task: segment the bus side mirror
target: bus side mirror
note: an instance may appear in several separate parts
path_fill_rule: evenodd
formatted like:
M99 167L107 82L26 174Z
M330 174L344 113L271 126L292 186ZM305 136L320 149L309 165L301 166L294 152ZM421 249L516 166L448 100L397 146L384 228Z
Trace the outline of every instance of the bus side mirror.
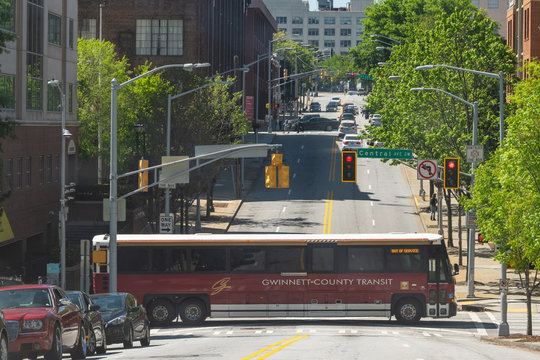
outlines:
M459 266L458 264L454 264L453 266L454 270L454 274L452 275L456 275L459 274Z

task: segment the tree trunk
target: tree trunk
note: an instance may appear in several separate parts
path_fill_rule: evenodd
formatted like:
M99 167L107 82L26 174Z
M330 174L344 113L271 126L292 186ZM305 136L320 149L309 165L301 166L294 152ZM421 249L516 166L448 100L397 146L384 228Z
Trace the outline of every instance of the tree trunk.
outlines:
M453 242L452 220L451 198L450 191L452 190L445 190L444 193L447 209L447 224L448 242L447 240L448 247L454 247Z
M525 288L526 294L527 316L527 327L526 334L528 335L532 335L532 304L531 306L532 298L532 294L533 288L530 283L530 277L529 270L526 270L524 274L525 276Z

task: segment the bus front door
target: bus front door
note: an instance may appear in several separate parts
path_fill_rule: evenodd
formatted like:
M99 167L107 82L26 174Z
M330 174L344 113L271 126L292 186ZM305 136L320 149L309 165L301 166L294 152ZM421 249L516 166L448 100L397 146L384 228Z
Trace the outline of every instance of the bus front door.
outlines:
M426 315L430 317L450 317L450 305L448 301L448 290L451 277L447 273L444 261L444 257L442 255L443 249L434 248L430 253L428 265L428 300L426 306Z

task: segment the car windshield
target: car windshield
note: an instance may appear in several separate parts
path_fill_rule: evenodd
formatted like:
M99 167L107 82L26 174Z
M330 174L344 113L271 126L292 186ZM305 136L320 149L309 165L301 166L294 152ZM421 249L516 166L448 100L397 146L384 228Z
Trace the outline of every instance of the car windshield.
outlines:
M52 307L53 303L48 289L8 289L4 290L0 290L0 308L4 309L11 308L21 308L44 307Z
M83 309L83 307L81 303L80 298L78 293L67 293L68 297L71 301L72 302L76 305L81 309Z
M92 296L92 300L94 304L100 305L100 311L108 311L119 310L124 309L124 301L122 295L101 295L97 296Z

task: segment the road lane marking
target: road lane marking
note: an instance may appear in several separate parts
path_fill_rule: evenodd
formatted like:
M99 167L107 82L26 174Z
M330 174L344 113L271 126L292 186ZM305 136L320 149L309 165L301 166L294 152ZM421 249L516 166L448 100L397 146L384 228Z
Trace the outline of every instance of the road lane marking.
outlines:
M255 334L261 334L262 332L262 330L257 330L256 329Z
M425 331L421 333L426 337L430 337L431 336L428 332Z
M411 346L408 344L402 344L403 347L409 348Z
M282 211L283 214L285 212L287 207L285 206L283 206Z
M375 221L376 220L372 219L372 226L375 226Z
M288 346L293 344L295 342L305 338L309 336L310 335L303 335L305 336L297 335L293 337L279 342L264 348L248 356L241 359L239 360L246 360L251 359L273 348L275 348L275 349L262 356L257 358L257 360L262 359L264 359L282 349Z
M370 202L371 207L375 206L374 205L373 201L370 201Z
M341 334L344 334L345 332L345 330L341 329L343 330L339 330L340 335Z
M227 331L226 334L229 335L233 334L233 331Z
M323 233L325 234L329 234L330 232L331 225L332 207L334 192L333 190L328 190L327 197L325 212L325 217L323 225Z
M493 314L489 312L485 312L488 317L490 318L493 323L498 324L498 320L496 318Z
M275 232L279 232L280 228L279 226L278 226L275 231Z
M476 313L470 312L468 313L475 326L477 329L477 334L480 336L487 336L488 334L481 321L479 317Z
M371 185L368 185L368 189L371 190Z

